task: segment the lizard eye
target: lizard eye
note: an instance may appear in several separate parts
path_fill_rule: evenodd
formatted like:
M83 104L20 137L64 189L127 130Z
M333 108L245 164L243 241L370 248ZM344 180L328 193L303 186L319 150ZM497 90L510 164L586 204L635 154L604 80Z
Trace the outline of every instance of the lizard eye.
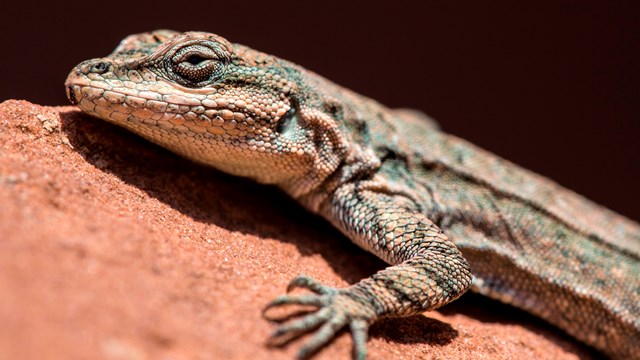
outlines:
M296 110L293 106L278 120L276 127L277 132L283 135L287 135L292 132L296 128L298 120Z
M212 48L205 45L196 44L181 48L174 53L169 59L167 69L176 81L186 86L193 87L202 86L216 80L222 75L225 65L224 59Z
M189 63L193 65L197 65L207 60L206 58L198 54L192 54L185 60Z

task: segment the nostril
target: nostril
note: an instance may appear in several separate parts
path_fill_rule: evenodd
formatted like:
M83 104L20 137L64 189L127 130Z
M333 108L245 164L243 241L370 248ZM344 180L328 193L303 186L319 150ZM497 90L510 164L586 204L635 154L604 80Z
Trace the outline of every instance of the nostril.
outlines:
M70 101L73 105L77 105L78 103L73 87L74 86L67 86L67 96Z
M102 62L98 62L91 66L90 71L92 73L103 74L109 71L110 67L110 64L106 62L100 61Z

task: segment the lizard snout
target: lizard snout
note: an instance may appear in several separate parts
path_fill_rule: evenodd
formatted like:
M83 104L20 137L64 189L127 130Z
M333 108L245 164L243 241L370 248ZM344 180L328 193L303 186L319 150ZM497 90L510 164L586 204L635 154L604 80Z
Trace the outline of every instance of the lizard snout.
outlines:
M83 97L83 93L82 88L90 84L92 79L95 79L95 76L101 76L113 70L114 66L112 62L99 58L88 60L77 65L69 74L65 83L65 89L67 97L73 105L78 105L81 101Z

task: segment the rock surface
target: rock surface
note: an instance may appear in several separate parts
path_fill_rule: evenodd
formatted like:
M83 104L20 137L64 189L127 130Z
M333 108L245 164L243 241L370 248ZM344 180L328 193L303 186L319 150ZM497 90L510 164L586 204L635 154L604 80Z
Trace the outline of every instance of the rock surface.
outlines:
M282 349L266 348L265 341L274 326L261 318L261 308L270 300L283 292L290 279L304 272L329 285L346 286L384 267L383 263L357 248L324 221L308 214L277 190L260 186L190 163L119 128L82 114L73 107L43 107L23 101L10 100L0 104L0 325L0 359L292 359L299 342ZM440 310L409 318L381 321L372 328L368 346L370 359L572 359L593 357L598 355L529 315L468 293L462 299ZM318 354L317 359L349 359L352 340L346 332Z

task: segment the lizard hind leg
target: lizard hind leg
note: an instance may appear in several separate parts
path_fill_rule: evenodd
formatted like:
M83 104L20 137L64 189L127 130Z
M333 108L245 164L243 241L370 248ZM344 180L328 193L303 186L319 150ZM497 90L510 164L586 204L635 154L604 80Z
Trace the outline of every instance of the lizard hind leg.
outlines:
M354 344L354 359L366 359L366 344L369 325L376 317L375 311L363 295L359 295L353 288L339 289L323 285L308 276L300 276L293 279L288 286L287 292L297 288L302 288L312 291L314 294L292 295L284 295L275 299L265 307L263 314L267 319L274 320L274 317L269 315L269 309L290 305L300 305L317 307L317 311L281 324L271 336L268 344L281 347L307 333L315 331L311 337L298 351L297 358L306 359L313 355L334 338L339 331L348 326L351 331Z

